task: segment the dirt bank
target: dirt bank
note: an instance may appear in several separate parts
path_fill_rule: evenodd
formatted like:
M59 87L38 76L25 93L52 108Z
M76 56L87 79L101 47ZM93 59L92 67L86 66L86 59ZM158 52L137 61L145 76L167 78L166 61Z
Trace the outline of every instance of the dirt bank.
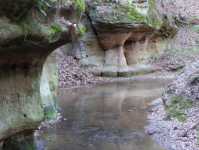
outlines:
M199 108L192 108L186 111L188 118L185 122L181 123L179 120L175 118L171 118L170 122L169 120L165 121L164 119L166 116L166 112L165 112L162 99L154 100L151 104L151 108L149 111L148 116L150 124L146 128L147 132L145 132L161 146L168 150L199 150L198 143L197 141L199 132L196 126L198 124Z

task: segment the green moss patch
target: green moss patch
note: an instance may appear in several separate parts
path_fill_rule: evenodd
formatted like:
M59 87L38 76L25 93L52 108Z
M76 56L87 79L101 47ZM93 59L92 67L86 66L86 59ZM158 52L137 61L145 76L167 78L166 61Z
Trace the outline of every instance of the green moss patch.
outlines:
M56 22L50 26L51 27L47 29L47 30L50 35L49 39L52 43L52 41L57 41L57 40L59 37L60 33L61 33L68 30L68 29L63 27L58 23Z
M105 77L117 77L117 72L105 71L106 72L102 72L102 76Z
M130 77L132 73L132 71L127 71L125 72L117 72L119 78L120 77Z
M133 71L131 75L134 76L140 75L144 75L155 72L155 70L151 70L150 68L149 70L141 69L143 70Z
M146 19L145 16L144 16L138 12L136 8L134 7L136 6L130 5L129 6L124 8L120 8L120 11L126 14L127 14L127 15L126 19L130 20L143 21Z
M24 140L19 141L21 142L15 141L13 141L9 139L5 140L3 145L2 150L35 150L36 148L35 140L34 139L33 135L31 135L27 136Z
M48 31L51 35L62 32L62 31L66 31L67 29L62 27L59 23L56 22L49 27L51 28L48 28Z
M181 122L184 122L186 119L185 115L180 113L177 113L172 116L176 118Z
M192 106L193 101L191 99L187 99L181 94L175 94L171 93L169 101L168 99L165 104L165 108L167 116L166 118L169 119L170 117L174 117L178 119L179 121L184 122L186 119L184 112L186 109L190 108L191 104Z
M134 5L129 3L127 6L121 6L114 3L105 3L106 6L110 7L110 10L112 11L108 11L103 14L103 16L105 19L114 21L127 20L144 21L146 20L146 17L137 11L137 10Z
M57 116L57 114L56 114L54 105L52 105L44 107L44 120L48 120L55 119Z

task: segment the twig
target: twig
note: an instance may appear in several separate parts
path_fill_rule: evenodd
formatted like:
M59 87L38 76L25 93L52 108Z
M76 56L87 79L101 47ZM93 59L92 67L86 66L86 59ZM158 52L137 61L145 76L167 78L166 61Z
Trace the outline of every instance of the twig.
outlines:
M26 31L24 38L24 39L22 46L25 42L27 33Z
M27 40L25 40L36 45L42 47L49 47L47 46L43 46L31 41Z

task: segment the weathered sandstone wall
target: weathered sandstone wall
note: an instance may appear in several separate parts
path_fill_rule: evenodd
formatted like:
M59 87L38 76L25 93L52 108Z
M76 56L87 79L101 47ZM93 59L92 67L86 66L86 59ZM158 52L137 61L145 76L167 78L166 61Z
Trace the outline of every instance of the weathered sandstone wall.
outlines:
M51 82L49 87L45 86L43 83L40 88L41 79L43 80L50 81L53 73L52 70L48 70L49 67L43 66L48 55L57 48L65 44L73 41L72 36L78 34L76 26L77 26L84 10L83 0L70 2L66 1L59 2L57 1L45 1L49 4L44 3L41 5L38 1L26 0L15 1L9 0L0 0L0 112L0 140L2 144L4 140L3 148L10 148L17 143L24 140L26 136L34 132L34 131L40 124L43 119L51 119L49 118L43 118L48 115L43 112L49 112L45 110L49 104L54 107L54 105L51 100L46 100L49 90L56 90L56 85ZM46 92L42 91L42 86L45 88ZM18 147L16 148L20 149L20 143ZM49 8L46 11L45 7Z
M79 59L83 67L93 68L93 72L95 75L99 75L115 77L120 76L126 76L149 73L155 71L154 69L150 67L149 62L159 58L165 48L161 44L167 41L167 36L172 37L175 33L177 29L174 21L172 17L165 18L165 14L159 14L154 0L145 0L140 2L135 0L123 1L125 0L100 0L96 1L92 0L85 1L86 9L86 13L84 14L82 23L85 27L85 34L80 38L76 44L76 54L71 53L73 47L69 44L62 47L62 51L69 55L73 55L77 59Z

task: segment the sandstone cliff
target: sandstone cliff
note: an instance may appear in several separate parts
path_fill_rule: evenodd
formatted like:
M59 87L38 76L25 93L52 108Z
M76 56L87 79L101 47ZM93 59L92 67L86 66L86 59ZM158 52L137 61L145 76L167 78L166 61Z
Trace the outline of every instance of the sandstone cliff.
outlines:
M0 138L1 144L4 140L4 149L12 148L12 145L24 140L26 136L25 135L31 134L40 124L44 117L44 109L46 112L54 106L51 100L47 101L42 88L40 88L42 70L46 57L55 49L69 42L74 41L74 37L78 34L78 29L77 27L80 19L84 11L84 6L83 1L79 0L63 1L57 1L53 0L47 1L42 1L38 0L34 1L30 0L22 0L13 2L12 0L0 0L0 71L0 81L1 85L0 98ZM44 72L48 72L48 74L43 74L42 79L50 77L51 73L44 68ZM15 149L20 149L24 142L18 144ZM56 90L51 83L49 89ZM46 104L50 104L48 109ZM49 92L47 88L45 92Z
M93 68L94 75L99 75L115 77L120 76L126 76L149 73L155 71L150 67L149 62L159 58L164 49L161 43L166 42L167 37L172 37L177 30L173 18L163 13L159 13L156 7L156 2L152 0L147 0L141 1L131 0L127 1L123 0L100 0L96 1L92 0L85 0L86 9L86 13L84 14L82 23L85 27L85 33L77 42L75 58L80 60L83 67ZM71 56L71 47L69 44L60 48Z

